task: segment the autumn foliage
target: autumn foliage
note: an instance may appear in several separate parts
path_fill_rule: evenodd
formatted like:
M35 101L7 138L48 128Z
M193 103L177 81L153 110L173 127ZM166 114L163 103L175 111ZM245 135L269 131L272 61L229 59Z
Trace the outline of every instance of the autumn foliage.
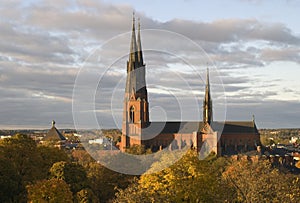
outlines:
M164 153L158 161L153 163L148 171L140 176L133 176L117 173L97 163L85 150L71 150L67 151L38 145L30 138L24 135L18 135L0 141L0 202L100 202L119 203L178 202L300 202L300 186L299 175L295 174L271 164L266 158L260 157L256 159L243 158L243 156L229 157L218 157L214 154L210 154L206 159L200 160L196 151L190 150L185 153L180 160L171 165L169 164L175 157L174 153ZM151 153L151 152L134 148L130 153Z

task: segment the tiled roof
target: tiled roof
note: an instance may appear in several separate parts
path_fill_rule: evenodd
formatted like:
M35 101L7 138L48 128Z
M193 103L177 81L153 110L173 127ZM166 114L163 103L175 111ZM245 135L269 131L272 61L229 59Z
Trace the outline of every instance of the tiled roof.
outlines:
M149 127L144 129L143 130L143 135L152 134L156 134L180 133L185 134L192 133L196 131L199 132L203 128L204 124L203 122L198 122L194 121L188 122L179 122L173 121L175 122L151 122ZM254 122L252 121L227 121L223 122L214 122L210 125L214 131L218 131L223 133L222 134L238 133L241 134L253 133L258 134L258 131Z
M191 133L197 131L202 128L203 125L202 122L179 122L173 121L175 122L151 122L149 126L147 128L143 129L143 134L157 134L164 133L162 134L173 133L183 133L181 134Z
M253 133L258 134L258 131L256 126L254 122L252 121L226 121L224 126L223 133L223 134L232 133Z
M55 126L51 126L53 127L48 131L47 135L43 138L43 141L62 141L67 139L57 130Z

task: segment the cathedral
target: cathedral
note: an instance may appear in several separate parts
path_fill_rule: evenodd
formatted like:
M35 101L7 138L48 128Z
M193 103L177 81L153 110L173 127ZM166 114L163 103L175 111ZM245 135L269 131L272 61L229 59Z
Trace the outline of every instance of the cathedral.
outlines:
M256 150L260 143L260 136L255 123L254 119L250 121L227 121L223 122L213 121L213 105L210 90L209 71L207 70L205 93L203 104L203 121L187 122L183 121L161 122L151 122L149 119L149 108L147 88L145 74L146 70L146 66L143 59L143 54L141 42L140 23L138 25L137 34L135 27L135 19L133 16L132 32L131 37L129 58L127 62L127 75L124 99L121 142L119 146L122 152L135 145L142 146L153 151L157 151L167 148L171 150L181 149L185 147L193 148L200 153L208 153L213 152L219 155L229 155Z

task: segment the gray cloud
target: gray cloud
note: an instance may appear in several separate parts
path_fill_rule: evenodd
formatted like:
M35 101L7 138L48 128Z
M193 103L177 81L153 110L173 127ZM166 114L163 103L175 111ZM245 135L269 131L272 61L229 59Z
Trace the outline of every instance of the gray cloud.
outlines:
M269 62L276 61L292 61L296 62L300 64L300 49L298 48L294 48L288 47L290 48L282 49L274 49L266 48L268 49L263 49L260 56L262 60L269 61Z
M213 42L224 43L235 42L241 40L264 40L292 44L300 44L300 38L292 34L291 30L284 25L279 23L265 23L252 19L247 20L241 19L231 19L215 21L211 23L195 22L176 19L162 24L163 28L184 34L194 40L212 41Z
M250 120L253 114L255 115L256 121L258 128L282 128L284 127L289 128L293 128L299 125L299 102L287 101L271 101L257 102L253 101L253 104L249 103L244 105L240 105L228 106L227 113L227 118L230 120L238 120L235 118L239 118L239 120Z
M87 67L90 72L87 76L85 88L89 88L89 80L95 73L108 71L100 82L96 96L96 111L103 112L99 118L104 126L112 126L113 119L110 115L111 97L114 97L113 106L121 116L124 78L130 34L124 34L107 43L108 40L131 29L131 15L133 7L125 5L114 5L100 1L86 0L71 1L49 0L26 2L14 0L1 3L0 10L1 14L0 27L0 79L1 113L0 126L10 125L46 126L52 119L56 119L63 126L73 126L71 104L73 88L77 74L81 67ZM291 61L299 64L299 50L300 38L296 35L286 25L279 23L268 23L253 19L224 19L212 22L200 22L175 19L163 23L156 21L137 11L136 15L141 18L142 28L149 29L162 29L175 32L185 36L202 47L219 70L228 99L229 109L229 118L243 118L242 113L253 107L253 111L259 115L263 123L267 118L262 112L271 113L271 107L277 108L279 104L272 103L264 110L266 104L262 102L278 93L265 89L259 91L258 85L252 85L254 79L263 82L267 80L250 75L244 74L239 75L235 74L251 67L263 68L267 64L277 61ZM151 96L151 105L162 105L174 119L178 118L175 96L158 91L162 90L171 90L178 93L177 98L184 92L192 91L199 100L197 104L201 105L203 95L206 63L212 66L212 62L208 61L205 54L197 49L192 43L183 43L181 36L170 35L166 32L161 32L158 39L154 31L142 31L143 47L145 51L149 89L152 89ZM212 85L214 99L221 102L223 91L217 73L211 72ZM91 58L87 58L97 47L104 43ZM246 104L251 106L243 110L236 104ZM288 104L280 103L281 107L288 108ZM172 77L167 73L174 69ZM292 113L293 117L298 118L296 114ZM191 104L188 109L192 113ZM288 114L282 116L287 119ZM268 81L273 84L277 81ZM290 105L296 107L297 103Z

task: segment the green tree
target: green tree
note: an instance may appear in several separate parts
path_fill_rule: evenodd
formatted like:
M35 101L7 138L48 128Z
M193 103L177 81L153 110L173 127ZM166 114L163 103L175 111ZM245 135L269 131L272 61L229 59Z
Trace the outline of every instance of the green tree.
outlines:
M18 173L22 178L22 181L26 183L30 183L36 180L43 178L43 175L40 170L40 163L42 162L42 158L39 153L37 147L36 143L32 139L25 135L17 134L11 138L4 139L0 141L1 150L1 154L7 158L8 160L12 162L16 169Z
M11 138L0 140L0 201L4 199L9 199L6 201L21 202L26 202L27 200L26 185L30 185L36 182L36 181L46 179L50 168L55 162L60 161L67 161L68 157L65 152L56 148L51 148L43 146L38 147L34 140L26 135L21 134L17 134Z
M41 170L42 166L41 164L43 160L37 148L36 143L32 139L25 135L17 134L11 138L7 138L0 141L0 154L7 159L5 160L10 163L12 167L12 171L14 171L18 181L18 191L15 193L14 200L20 202L26 202L26 190L25 186L34 182L37 180L43 179L45 174Z
M62 202L67 203L72 203L72 193L69 186L64 180L54 179L50 179L48 180L44 180L38 181L34 184L30 185L27 186L28 197L28 201L31 202L41 203L45 202L54 203Z
M17 171L12 162L7 159L0 154L0 202L13 202L17 201L15 198L16 194L20 191L19 184L21 180L21 178Z
M85 170L82 166L78 164L62 161L60 162L54 163L50 170L51 177L59 180L63 180L68 184L70 185L71 190L74 195L81 190L87 187L88 187L87 175Z
M47 178L49 171L53 164L57 162L64 161L66 162L70 160L70 159L64 150L52 147L48 147L43 145L42 146L38 146L38 152L42 158L42 162L40 164L41 166L40 171L44 173L43 178Z
M123 174L110 170L107 168L95 162L91 162L86 168L91 188L97 196L101 201L106 202L115 197L116 188L120 188L125 189L133 178L133 176Z

